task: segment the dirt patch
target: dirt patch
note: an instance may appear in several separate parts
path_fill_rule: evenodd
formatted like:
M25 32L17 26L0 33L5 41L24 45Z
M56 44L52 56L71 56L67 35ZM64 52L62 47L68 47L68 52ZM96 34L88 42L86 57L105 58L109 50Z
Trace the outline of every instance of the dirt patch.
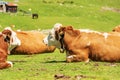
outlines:
M68 76L67 76L63 74L55 74L54 76L55 80L60 79L64 80L68 80L72 77Z
M106 6L101 8L103 12L104 11L110 11L120 13L120 9L111 7Z
M86 78L92 79L96 79L96 77L92 76L80 75L76 75L72 77L73 76L67 76L63 74L55 74L54 76L55 80L80 80Z
M80 79L85 78L96 79L96 77L89 76L81 75L76 75L75 78L77 80L82 80Z

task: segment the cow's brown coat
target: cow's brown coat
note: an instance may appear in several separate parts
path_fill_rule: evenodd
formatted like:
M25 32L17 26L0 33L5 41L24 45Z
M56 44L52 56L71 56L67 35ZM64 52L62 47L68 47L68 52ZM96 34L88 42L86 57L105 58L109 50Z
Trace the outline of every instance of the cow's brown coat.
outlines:
M52 52L56 49L55 48L54 46L49 46L51 47L46 46L43 42L43 39L46 35L37 31L15 31L17 35L21 42L21 45L15 48L11 51L11 54L34 54L43 53Z
M106 33L106 36L104 33L96 32L82 32L79 30L75 30L70 26L66 27L61 27L57 32L57 37L58 35L63 36L63 42L64 42L63 44L66 50L67 54L67 59L66 57L67 62L78 61L83 61L88 62L89 60L89 59L97 61L107 61L109 62L120 61L120 35L116 35L116 33ZM59 40L61 39L56 38Z

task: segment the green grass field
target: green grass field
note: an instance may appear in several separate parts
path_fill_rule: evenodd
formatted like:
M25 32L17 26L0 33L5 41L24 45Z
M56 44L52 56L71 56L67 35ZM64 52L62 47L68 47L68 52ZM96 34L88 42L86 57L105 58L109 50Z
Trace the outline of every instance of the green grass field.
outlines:
M19 29L24 30L35 30L40 29L42 30L47 29L51 29L55 23L61 23L66 26L67 25L71 25L75 27L73 28L85 28L104 32L111 32L114 27L118 25L120 25L120 0L17 0L20 2L17 2L18 6L18 10L23 9L21 10L30 11L27 9L31 9L31 13L38 13L40 18L36 19L32 19L31 15L29 15L25 14L23 17L23 13L19 12L15 14L7 13L0 13L0 30L2 31L4 27L12 25L15 25L14 31L15 30ZM10 55L8 56L8 60L12 61L14 63L14 67L6 69L0 70L0 80L55 80L54 76L58 74L65 74L64 79L59 79L62 80L119 80L120 70L120 63L97 62L92 61L88 63L81 62L73 63L66 63L65 60L65 54L66 53L62 54L56 48L55 52L51 53L32 55ZM13 2L15 0L5 0ZM80 78L81 76L81 79L77 79Z

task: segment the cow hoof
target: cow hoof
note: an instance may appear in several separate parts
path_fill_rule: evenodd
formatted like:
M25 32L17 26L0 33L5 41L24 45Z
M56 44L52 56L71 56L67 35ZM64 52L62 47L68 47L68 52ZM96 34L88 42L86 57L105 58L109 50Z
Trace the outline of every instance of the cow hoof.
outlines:
M60 53L64 53L64 49L60 49Z
M88 59L84 62L87 63L89 62L89 59Z
M67 58L66 61L67 63L71 63L73 61L71 59Z
M7 61L7 63L11 66L9 67L13 67L13 63L11 61Z

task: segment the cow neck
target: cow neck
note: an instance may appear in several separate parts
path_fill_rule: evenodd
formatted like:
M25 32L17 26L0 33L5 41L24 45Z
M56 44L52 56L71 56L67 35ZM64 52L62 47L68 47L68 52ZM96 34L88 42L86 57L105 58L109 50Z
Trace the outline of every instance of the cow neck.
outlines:
M69 31L65 31L64 34L63 43L65 47L65 50L70 43L71 45L71 42L75 39L77 39L75 38L79 36L79 34L77 34L73 31L69 30L71 31L67 30Z

